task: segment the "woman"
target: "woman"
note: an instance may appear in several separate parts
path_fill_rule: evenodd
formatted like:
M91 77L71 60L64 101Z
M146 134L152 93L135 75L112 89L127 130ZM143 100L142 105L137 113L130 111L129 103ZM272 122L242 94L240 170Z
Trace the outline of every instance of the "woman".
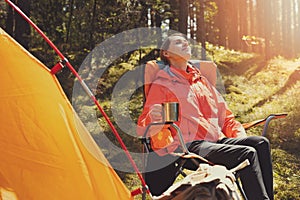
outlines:
M269 199L273 199L273 185L272 164L271 160L269 142L266 138L259 136L251 136L247 137L245 131L240 123L234 119L233 115L226 103L214 86L210 84L206 78L202 76L200 70L189 64L188 61L191 57L191 49L187 40L182 34L173 34L166 39L161 48L161 59L166 63L166 67L158 72L148 94L144 109L138 121L138 133L142 134L143 128L153 122L162 121L162 103L175 101L179 102L180 108L178 125L181 129L184 139L189 151L197 154L216 164L223 165L230 169L234 167L246 159L250 160L250 166L240 171L242 184L247 197L251 200ZM176 135L171 133L172 139L166 147L156 151L160 155L164 155L177 150L180 144ZM151 184L155 188L166 180L163 174L171 171L166 168L163 173L160 173L153 178L149 177L148 181L157 182L156 185L147 181L151 191ZM154 135L160 131L156 129L150 129L150 135ZM161 190L153 189L153 192L157 195L163 191ZM161 133L167 134L166 130Z

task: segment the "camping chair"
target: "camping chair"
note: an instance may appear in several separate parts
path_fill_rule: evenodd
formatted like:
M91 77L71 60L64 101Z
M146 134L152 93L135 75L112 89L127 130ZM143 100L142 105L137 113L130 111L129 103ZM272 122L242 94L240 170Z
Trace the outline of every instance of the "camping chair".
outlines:
M200 163L207 163L213 165L211 162L197 155L191 154L186 147L182 138L180 128L175 125L174 120L168 120L161 123L150 124L147 128L141 140L143 145L144 156L143 161L144 162L143 167L149 165L149 159L155 161L158 163L162 162L169 163L164 167L156 174L156 172L150 172L144 173L144 176L148 185L150 189L155 190L154 195L158 195L166 190L175 180L180 174L186 176L184 169L196 170ZM180 154L175 154L163 156L159 156L153 152L151 145L150 139L147 134L150 127L157 125L162 125L164 124L168 124L175 129L179 138L183 152ZM144 103L146 99L149 91L149 90L157 72L166 66L162 62L153 60L146 63L143 74L144 78ZM203 76L204 76L209 80L211 84L216 85L217 83L217 69L214 63L209 61L191 60L190 63L196 67L199 68ZM254 121L249 123L243 124L244 128L247 130L254 126L264 124L262 135L266 137L267 129L269 124L272 119L281 118L285 117L288 114L285 113L281 114L270 114L267 118ZM166 185L159 185L162 183L152 184L148 182L154 182L156 178L160 178L162 174L169 178L169 182L166 182ZM237 179L236 183L240 192L244 199L246 199L244 192ZM236 170L238 170L247 165L247 162L243 162ZM147 177L147 173L152 173L153 181ZM146 160L146 154L149 157ZM239 173L236 173L237 178ZM144 195L143 199L146 197Z

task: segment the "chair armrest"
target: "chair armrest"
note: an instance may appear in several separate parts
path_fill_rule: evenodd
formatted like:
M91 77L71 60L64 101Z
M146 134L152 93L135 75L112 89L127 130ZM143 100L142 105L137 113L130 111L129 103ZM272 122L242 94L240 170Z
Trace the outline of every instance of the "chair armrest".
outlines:
M141 142L143 143L146 148L148 152L152 151L150 142L150 138L146 136L151 126L159 125L163 125L168 124L175 129L177 135L179 139L181 146L183 150L183 153L188 154L189 154L189 152L184 142L184 141L181 130L180 129L175 123L169 122L166 123L162 122L155 122L157 123L152 123L148 125L144 133L143 137L140 138Z
M152 123L147 126L145 131L143 135L144 136L139 137L139 139L144 146L146 151L147 151L147 153L151 152L152 150L153 152L150 141L150 137L148 136L147 135L149 130L151 126L159 125L163 125L166 123L160 122L154 122L156 123Z
M148 137L139 137L138 139L140 140L143 145L144 149L143 147L143 153L147 152L145 153L150 153L152 150L150 142L150 138Z
M174 123L169 124L175 129L180 142L181 146L183 150L183 153L188 154L189 154L189 152L184 142L183 136L181 131L179 127Z
M266 135L268 126L271 120L274 119L284 118L289 114L285 113L280 113L276 114L271 114L267 117L262 119L257 120L247 123L242 124L245 130L247 130L255 126L260 125L264 125L264 127L262 135L264 136Z
M250 165L250 163L248 159L245 160L237 166L231 169L230 168L230 172L235 173L240 170Z

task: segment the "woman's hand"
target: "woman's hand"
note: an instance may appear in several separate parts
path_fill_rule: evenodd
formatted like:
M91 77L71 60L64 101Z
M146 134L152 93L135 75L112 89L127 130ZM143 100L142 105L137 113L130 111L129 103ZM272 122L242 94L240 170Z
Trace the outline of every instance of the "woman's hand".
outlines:
M151 106L149 110L149 115L152 123L155 122L162 122L163 118L162 113L162 105L160 104L155 104Z
M150 119L151 123L161 123L163 121L162 112L162 105L160 104L153 104L149 109L148 116ZM158 133L163 129L164 125L162 124L156 124L158 125L151 126L149 129L149 134L150 136L154 135Z

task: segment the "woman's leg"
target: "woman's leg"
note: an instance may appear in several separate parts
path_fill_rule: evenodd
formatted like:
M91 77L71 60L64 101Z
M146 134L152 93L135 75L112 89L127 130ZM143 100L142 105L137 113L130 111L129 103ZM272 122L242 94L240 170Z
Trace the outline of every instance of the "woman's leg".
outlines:
M264 181L265 187L270 199L272 200L274 199L273 190L273 178L272 161L270 151L270 144L267 138L259 136L248 136L250 137L242 138L233 138L235 139L229 138L225 138L219 142L224 144L243 145L250 146L254 148L255 148L256 152L257 152L263 179Z
M236 166L243 161L247 159L250 161L250 166L247 167L240 171L241 175L242 184L246 194L249 200L269 199L264 184L261 171L257 153L255 149L251 146L224 144L223 145L221 140L220 143L215 143L204 141L195 141L189 146L189 150L194 153L198 154L204 157L213 163L223 165L230 169Z
M176 159L179 159L169 155L161 156L160 156L153 152L152 152L148 154L147 162L145 176L145 180L147 184L148 185L152 195L158 196L162 194L165 191L172 185L176 178L175 175L176 171L174 170L176 169L175 164Z

